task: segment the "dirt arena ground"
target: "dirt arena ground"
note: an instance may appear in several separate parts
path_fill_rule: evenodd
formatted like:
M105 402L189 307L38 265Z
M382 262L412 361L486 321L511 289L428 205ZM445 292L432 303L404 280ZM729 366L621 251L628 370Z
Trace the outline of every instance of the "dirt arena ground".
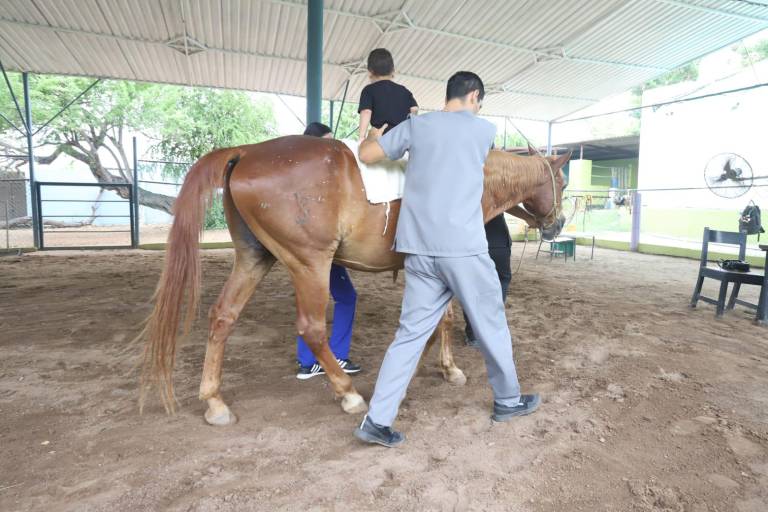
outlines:
M140 417L137 412L136 347L129 344L146 314L163 258L160 252L42 253L0 258L0 511L151 511L333 510L462 511L717 511L764 512L768 506L768 330L752 325L750 313L738 310L717 321L711 306L687 309L697 265L695 261L598 250L594 261L533 261L530 248L520 273L514 277L507 315L514 335L518 368L524 389L541 391L545 403L537 414L500 425L489 421L491 399L481 358L472 348L457 347L457 360L470 380L460 389L442 382L433 353L412 383L397 425L408 434L407 444L397 449L363 446L350 435L360 417L344 415L323 378L302 382L294 378L294 305L286 273L279 266L267 277L243 314L228 347L224 371L224 394L241 421L228 429L208 427L203 420L204 404L196 400L206 335L203 319L180 353L175 377L182 410L174 417L166 416L156 402ZM402 283L392 284L390 275L353 273L360 301L352 354L366 370L354 379L360 393L369 398L380 360L396 328ZM204 308L210 307L230 269L231 250L204 252Z

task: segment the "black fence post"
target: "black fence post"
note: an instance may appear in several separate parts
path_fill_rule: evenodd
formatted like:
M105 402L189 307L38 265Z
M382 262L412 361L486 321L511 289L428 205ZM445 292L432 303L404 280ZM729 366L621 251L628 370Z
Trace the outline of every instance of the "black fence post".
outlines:
M139 233L139 197L138 174L138 162L137 139L134 135L132 142L133 156L133 170L132 177L131 200L131 212L132 248L138 248L140 242Z
M131 248L137 248L136 237L137 232L135 219L134 216L134 207L133 207L135 199L134 191L134 187L130 186L128 190L129 194L129 218L130 226Z
M33 229L37 234L36 239L37 243L36 245L38 249L43 250L44 248L44 226L42 209L41 188L41 182L31 182L31 188L33 191L33 199L37 214L33 216Z

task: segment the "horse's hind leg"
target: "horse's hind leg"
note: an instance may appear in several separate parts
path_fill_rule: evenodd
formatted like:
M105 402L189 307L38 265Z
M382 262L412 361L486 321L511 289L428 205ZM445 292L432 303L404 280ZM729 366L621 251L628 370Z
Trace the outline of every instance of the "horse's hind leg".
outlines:
M325 371L337 398L341 398L341 406L344 411L351 414L367 411L366 402L355 389L349 376L340 367L328 344L326 329L326 308L328 303L330 263L327 267L323 266L316 269L288 269L292 274L296 293L297 315L297 329Z
M221 426L235 423L237 419L223 400L220 392L222 365L226 341L240 313L257 286L275 262L275 258L257 242L257 246L237 247L233 269L217 301L210 311L209 318L209 334L199 396L200 400L206 400L209 405L204 418L209 424Z
M440 341L439 365L444 378L449 384L460 386L465 384L467 379L462 370L456 366L453 356L452 348L453 340L452 331L455 314L454 316L453 302L450 302L443 317L428 342L427 348L429 349L438 338Z

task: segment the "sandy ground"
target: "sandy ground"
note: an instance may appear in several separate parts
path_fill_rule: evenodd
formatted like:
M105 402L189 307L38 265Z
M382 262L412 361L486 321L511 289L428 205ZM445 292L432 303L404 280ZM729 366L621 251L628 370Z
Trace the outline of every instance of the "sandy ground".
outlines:
M361 417L344 415L323 377L300 383L294 377L293 300L286 273L278 266L265 280L243 314L227 348L223 392L241 421L233 427L215 428L203 424L204 404L196 399L206 336L204 320L180 351L175 380L182 407L175 417L166 416L155 401L141 417L137 412L136 347L129 344L146 314L163 258L158 252L38 253L0 261L0 511L88 511L157 510L188 511L294 510L619 511L768 511L768 330L752 325L750 312L737 310L716 321L712 307L686 308L697 266L695 261L598 250L594 261L533 261L530 248L521 272L514 277L507 315L514 335L518 368L524 389L541 391L545 402L537 414L495 426L489 421L490 396L480 355L471 348L457 347L457 360L470 380L460 389L442 382L433 353L412 383L397 424L408 436L407 444L395 450L360 445L350 434ZM402 283L392 284L390 275L353 273L360 300L352 355L366 370L354 378L359 391L369 398L379 363L396 327ZM204 308L212 303L231 267L231 250L204 252Z

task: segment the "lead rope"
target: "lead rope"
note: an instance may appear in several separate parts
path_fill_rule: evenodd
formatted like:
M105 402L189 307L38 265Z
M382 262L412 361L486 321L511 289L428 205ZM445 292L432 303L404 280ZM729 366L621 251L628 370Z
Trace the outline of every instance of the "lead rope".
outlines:
M512 276L516 275L519 271L521 267L524 257L528 241L528 234L529 228L530 227L526 226L524 241L524 245L521 254L520 259L516 268L512 273Z
M386 235L387 230L388 226L390 211L390 201L386 202L385 221L384 231L383 229L382 237Z
M537 155L542 158L547 166L551 179L553 194L553 204L552 208L544 218L548 217L557 210L556 180L555 179L554 172L549 162L543 154L537 148L514 123L510 118L509 121L512 124L513 128L524 138L528 145L536 151ZM526 224L524 243L520 259L516 268L512 275L516 275L520 269L524 258L525 252L528 242L528 238L529 226Z

